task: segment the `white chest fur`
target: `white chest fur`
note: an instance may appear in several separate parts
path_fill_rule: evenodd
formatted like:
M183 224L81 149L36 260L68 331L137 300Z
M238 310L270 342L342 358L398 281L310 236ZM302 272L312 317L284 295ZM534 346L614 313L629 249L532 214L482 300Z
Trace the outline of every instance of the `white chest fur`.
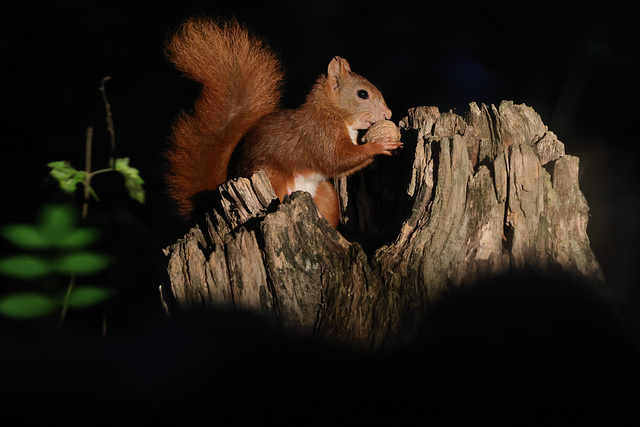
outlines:
M296 175L294 183L294 187L291 192L300 190L309 192L313 196L315 196L316 191L320 183L326 179L323 175L316 173L306 175Z
M349 134L354 145L358 145L358 139L357 141L358 135L358 130L350 127L348 127Z

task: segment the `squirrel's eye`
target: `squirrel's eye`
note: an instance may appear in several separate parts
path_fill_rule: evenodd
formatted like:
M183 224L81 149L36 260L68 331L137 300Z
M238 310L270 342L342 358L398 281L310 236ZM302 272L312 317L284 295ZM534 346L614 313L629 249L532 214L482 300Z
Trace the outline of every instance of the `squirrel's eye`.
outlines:
M360 90L358 90L357 94L359 98L363 99L364 100L368 99L369 95L367 91L362 89Z

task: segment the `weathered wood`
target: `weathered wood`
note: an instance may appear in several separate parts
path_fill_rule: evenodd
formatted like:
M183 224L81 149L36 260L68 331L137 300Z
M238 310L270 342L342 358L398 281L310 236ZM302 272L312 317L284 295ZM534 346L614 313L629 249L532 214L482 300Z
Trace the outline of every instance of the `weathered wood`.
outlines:
M604 280L586 233L588 206L578 184L578 158L565 154L563 144L548 130L537 113L527 106L504 102L498 107L472 104L465 118L451 112L440 113L436 107L412 108L401 122L405 151L391 161L402 168L384 173L374 168L336 183L342 210L342 235L321 218L309 193L297 192L279 203L263 174L231 180L217 189L220 205L182 239L164 251L168 271L160 288L168 312L194 307L248 310L275 320L288 330L358 347L371 349L398 344L416 335L431 302L439 299L447 290L474 285L478 281L512 271L564 272L597 284Z

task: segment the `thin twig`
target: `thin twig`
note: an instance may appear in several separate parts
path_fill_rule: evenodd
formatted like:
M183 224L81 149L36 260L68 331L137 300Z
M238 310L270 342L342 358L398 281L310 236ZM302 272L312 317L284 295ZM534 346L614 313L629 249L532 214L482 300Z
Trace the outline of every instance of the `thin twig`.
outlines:
M103 102L105 108L106 114L105 118L110 136L111 154L110 161L110 167L113 168L115 167L115 160L116 152L115 137L114 124L113 120L109 101L106 94L105 83L110 80L110 76L105 76L101 81L99 89L101 93Z
M87 129L86 135L85 152L85 171L86 175L84 185L84 194L82 210L82 219L86 220L88 213L89 202L90 194L90 183L92 175L91 172L92 139L93 135L93 127L89 126Z
M105 338L107 337L107 318L106 305L103 305L102 327L102 337Z
M100 174L114 171L114 169L112 168L104 168L106 169L102 169L95 171L94 171L90 173L92 179L95 175L96 175Z
M76 278L76 274L71 274L69 284L67 288L63 302L62 308L60 316L58 328L61 329L64 322L69 305L68 301L73 290L75 284Z

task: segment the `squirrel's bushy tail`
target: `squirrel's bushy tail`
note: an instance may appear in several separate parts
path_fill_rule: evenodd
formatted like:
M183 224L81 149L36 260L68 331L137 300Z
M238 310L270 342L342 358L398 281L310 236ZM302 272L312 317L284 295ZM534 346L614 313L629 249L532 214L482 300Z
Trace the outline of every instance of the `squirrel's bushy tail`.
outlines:
M202 191L213 190L227 179L227 168L232 152L240 140L261 117L277 109L280 101L283 73L280 63L273 52L260 40L252 36L236 21L218 22L204 17L187 20L169 41L166 47L167 58L184 74L202 84L200 97L196 100L193 113L183 113L174 125L171 140L171 148L166 152L170 165L170 173L167 178L169 195L177 202L181 214L188 215L193 211L193 198Z

